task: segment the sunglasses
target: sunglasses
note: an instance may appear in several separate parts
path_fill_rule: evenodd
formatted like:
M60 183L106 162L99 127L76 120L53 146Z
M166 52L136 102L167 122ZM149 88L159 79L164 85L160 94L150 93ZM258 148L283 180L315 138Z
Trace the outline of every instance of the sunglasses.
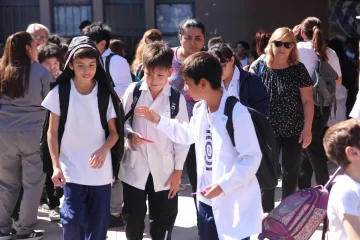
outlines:
M275 46L275 47L279 48L283 46L287 49L289 49L293 47L293 43L289 42L275 41L273 41L273 43Z
M33 38L37 40L42 40L47 41L48 39L48 37L47 36L43 36L38 34L32 34Z

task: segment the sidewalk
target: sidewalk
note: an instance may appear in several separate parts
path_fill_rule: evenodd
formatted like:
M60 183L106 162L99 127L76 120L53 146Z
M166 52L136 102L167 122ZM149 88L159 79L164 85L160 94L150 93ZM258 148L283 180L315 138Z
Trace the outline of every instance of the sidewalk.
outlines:
M187 188L185 191L179 193L179 210L172 236L172 240L198 240L197 232L195 207L193 198L191 196L190 186L187 178L187 174L185 172L182 181L183 184L186 184ZM44 235L44 239L55 240L62 240L62 229L60 224L56 223L49 222L48 213L43 212L39 210L38 215L39 223L37 229L45 231ZM111 229L108 231L107 240L126 240L125 234L123 229ZM279 204L281 193L281 180L276 190L276 205ZM319 227L311 239L312 240L317 240L321 239L322 227ZM149 233L149 223L147 218L145 222L146 227L144 237L144 239L151 239ZM329 164L329 171L333 174L337 168L333 164ZM254 236L250 238L253 240L258 239Z

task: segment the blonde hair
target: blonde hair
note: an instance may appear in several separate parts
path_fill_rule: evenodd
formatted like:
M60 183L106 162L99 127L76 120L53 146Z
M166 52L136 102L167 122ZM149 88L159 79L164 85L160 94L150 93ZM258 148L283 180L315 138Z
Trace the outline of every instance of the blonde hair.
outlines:
M134 72L136 71L138 67L142 62L142 58L144 47L148 44L147 41L147 40L152 38L150 37L155 37L160 39L158 40L162 40L162 33L157 29L150 29L144 33L143 37L139 43L137 48L135 57L131 65L131 71Z
M266 61L268 64L273 62L274 58L273 48L273 44L271 44L275 41L278 41L283 39L286 37L290 38L291 43L293 43L292 51L288 57L288 63L291 67L291 65L295 65L299 63L299 55L295 36L293 32L290 28L284 27L283 28L279 28L275 30L273 34L272 34L268 44L265 50L266 56Z

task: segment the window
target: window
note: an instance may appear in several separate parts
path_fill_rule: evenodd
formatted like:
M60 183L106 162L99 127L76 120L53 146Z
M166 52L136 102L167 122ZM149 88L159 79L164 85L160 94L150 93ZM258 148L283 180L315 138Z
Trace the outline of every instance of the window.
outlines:
M40 15L39 0L30 0L26 1L20 0L0 0L0 38L3 42L5 44L7 37L16 32L21 31L26 31L27 26L32 23L40 21Z
M194 1L184 0L156 0L156 26L163 34L165 41L168 41L171 46L179 46L178 33L178 27L181 22L186 19L194 17Z
M141 39L145 31L145 9L144 2L147 0L104 0L104 14L105 22L108 23L112 30L112 38L119 38L125 42L126 52L130 56L134 55L136 46Z
M92 21L92 0L53 0L54 21L53 22L55 31L58 35L63 36L71 37L72 36L78 36L80 33L79 26L82 21L87 20Z

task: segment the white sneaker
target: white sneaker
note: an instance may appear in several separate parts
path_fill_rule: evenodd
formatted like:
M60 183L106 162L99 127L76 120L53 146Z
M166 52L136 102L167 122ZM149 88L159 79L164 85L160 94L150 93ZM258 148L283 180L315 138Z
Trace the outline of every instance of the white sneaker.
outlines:
M61 208L57 207L49 213L49 217L50 221L60 221L60 209Z

